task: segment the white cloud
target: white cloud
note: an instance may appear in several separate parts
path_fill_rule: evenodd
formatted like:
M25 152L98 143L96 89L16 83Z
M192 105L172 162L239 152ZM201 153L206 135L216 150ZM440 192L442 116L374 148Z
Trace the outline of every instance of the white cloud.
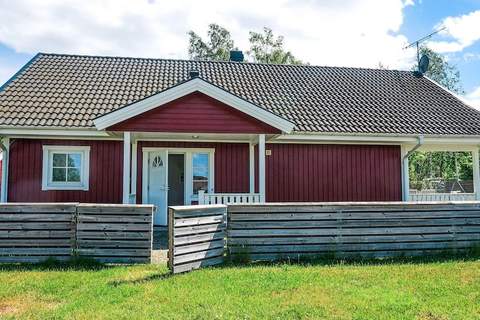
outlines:
M480 86L478 86L478 87L468 94L466 96L467 101L469 101L472 106L478 109L480 109Z
M480 39L480 9L467 14L455 17L448 17L442 20L442 22L436 27L440 28L446 26L446 30L442 31L441 34L453 39L449 41L432 41L428 44L433 50L441 53L454 52L458 52L471 45Z
M231 31L238 47L248 49L248 30L260 30L265 26L271 27L275 33L284 35L286 47L303 60L314 64L375 67L380 63L392 68L409 68L415 51L402 49L408 40L398 32L403 20L403 7L414 4L412 0L348 0L344 1L314 0L245 0L236 2L221 0L143 0L139 1L117 0L88 1L84 0L0 0L0 42L20 52L33 53L40 51L49 52L130 56L187 58L187 31L192 30L205 35L208 24L214 22L224 26Z

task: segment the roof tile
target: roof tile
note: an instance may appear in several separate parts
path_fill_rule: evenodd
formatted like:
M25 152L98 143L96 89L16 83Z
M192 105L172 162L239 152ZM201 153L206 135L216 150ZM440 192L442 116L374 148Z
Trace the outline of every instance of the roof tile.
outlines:
M480 135L480 112L469 107L455 97L425 78L418 78L408 71L331 67L278 65L243 63L86 56L47 54L39 54L36 59L0 92L0 126L18 125L35 126L93 127L93 121L96 117L168 88L187 79L189 70L198 70L202 78L255 104L295 123L295 130L301 132L344 133L424 134L447 135Z

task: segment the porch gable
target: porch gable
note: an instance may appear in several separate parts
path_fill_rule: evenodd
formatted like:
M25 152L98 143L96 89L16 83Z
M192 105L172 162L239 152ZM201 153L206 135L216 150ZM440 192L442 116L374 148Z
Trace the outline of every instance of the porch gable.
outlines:
M152 132L170 132L193 133L229 133L256 134L261 133L276 134L280 134L282 131L234 108L204 94L197 91L160 106L107 128L106 130L113 131Z
M192 112L192 108L182 108L180 115L176 115L172 118L161 119L165 122L174 122L167 125L168 129L155 127L155 131L172 132L171 126L174 125L174 132L199 132L192 129L190 125L197 125L201 123L209 129L206 133L211 132L216 133L220 132L233 133L228 122L224 123L222 130L210 128L212 122L217 123L224 121L224 116L228 115L227 120L236 120L231 125L246 124L251 133L289 133L293 130L295 125L290 121L280 116L260 107L213 84L198 77L188 80L148 97L96 118L94 124L98 130L127 130L123 127L132 128L133 124L139 125L138 120L146 121L152 115L148 112L157 109L159 113L163 113L165 106L172 107L180 100L193 94L201 94L209 98L208 105L212 105L209 111L215 110L213 118L196 118L197 114ZM129 131L142 131L142 129L133 128ZM221 109L220 118L215 119ZM185 122L186 114L190 118ZM177 129L176 124L180 127L189 127ZM128 120L136 120L129 124ZM244 131L240 133L250 133ZM205 119L209 120L206 124Z

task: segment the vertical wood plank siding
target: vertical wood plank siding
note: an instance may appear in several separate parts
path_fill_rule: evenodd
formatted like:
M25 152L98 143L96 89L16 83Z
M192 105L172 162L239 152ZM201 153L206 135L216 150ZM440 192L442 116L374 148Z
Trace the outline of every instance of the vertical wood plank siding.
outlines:
M201 93L197 92L183 97L110 127L108 130L119 131L169 132L208 133L281 133L279 130L264 123L252 117Z
M395 146L327 145L267 144L266 150L271 150L272 154L266 157L266 200L272 202L299 201L392 201L401 200L401 162L400 147ZM24 139L12 139L9 167L9 186L8 199L12 202L57 202L122 203L122 187L123 145L121 141L87 141ZM181 142L139 141L138 146L137 165L137 203L142 203L142 147L193 148L215 148L215 192L249 192L249 151L248 144L238 143L205 143ZM42 169L42 145L68 145L91 146L89 191L41 191ZM258 157L256 153L256 183L258 191Z
M142 147L149 147L178 148L215 148L214 171L214 183L216 192L235 193L249 192L249 145L242 143L204 143L182 142L141 141L140 141L138 143L137 164L137 203L142 203L142 171L143 156Z
M266 149L271 151L271 155L266 157L266 200L270 202L301 201L394 201L401 201L401 152L399 146L334 145L323 145L313 144L309 145L293 144L267 144Z
M109 141L87 140L83 141L30 139L12 139L10 147L8 202L73 202L96 203L122 203L122 197L123 143L119 141ZM59 190L42 191L42 171L43 145L86 146L90 146L90 174L88 191L74 190L67 191Z

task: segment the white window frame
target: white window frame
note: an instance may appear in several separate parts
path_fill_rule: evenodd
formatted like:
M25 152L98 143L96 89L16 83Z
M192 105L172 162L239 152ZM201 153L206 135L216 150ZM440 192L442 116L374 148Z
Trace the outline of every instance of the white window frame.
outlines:
M193 149L190 153L188 160L189 165L191 172L189 172L189 183L190 195L191 201L198 201L198 194L194 194L193 187L194 180L193 173L193 154L206 154L208 158L208 172L207 189L207 193L214 193L214 165L215 149Z
M44 145L43 148L42 182L42 190L78 190L89 191L89 172L90 150L90 146L64 146ZM80 153L81 157L80 182L53 182L52 177L53 153Z

